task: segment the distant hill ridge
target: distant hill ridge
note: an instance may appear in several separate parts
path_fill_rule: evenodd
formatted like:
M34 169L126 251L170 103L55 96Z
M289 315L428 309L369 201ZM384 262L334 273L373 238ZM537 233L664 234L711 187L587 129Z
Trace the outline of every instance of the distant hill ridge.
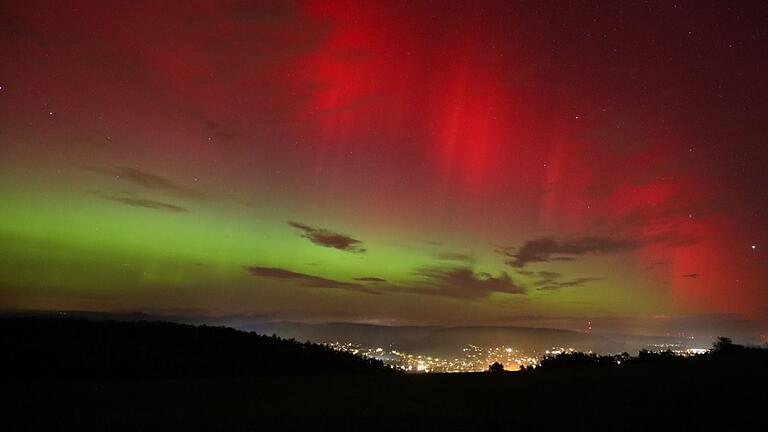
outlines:
M270 375L377 373L390 371L382 362L332 350L326 346L246 332L224 327L197 326L155 321L94 321L81 318L29 317L9 317L0 319L0 369L7 378L22 378L29 377L49 379L64 378L207 378Z
M333 341L352 342L372 347L386 347L391 345L396 349L415 354L446 356L454 356L460 354L461 349L469 344L488 347L504 345L529 352L542 353L554 347L568 347L585 352L590 351L606 353L636 352L654 343L680 342L674 338L649 336L638 336L614 334L595 334L559 329L498 326L473 326L451 327L429 326L383 326L364 324L338 323L310 324L291 322L231 322L233 326L258 332L317 342L328 342Z
M189 316L153 315L140 312L128 313L74 311L0 311L0 316L48 317L55 316L82 317L93 320L138 321L165 321L189 324L222 326L269 335L275 334L284 338L321 343L336 341L357 343L369 347L388 347L409 353L445 357L461 356L461 350L469 344L488 347L505 345L531 353L541 354L554 347L569 347L583 352L612 353L628 352L634 354L643 349L656 349L673 344L707 348L713 341L709 339L702 339L695 342L680 337L598 333L588 333L562 329L513 326L397 326L357 323L334 322L326 323L305 323L289 321L278 321L259 315Z

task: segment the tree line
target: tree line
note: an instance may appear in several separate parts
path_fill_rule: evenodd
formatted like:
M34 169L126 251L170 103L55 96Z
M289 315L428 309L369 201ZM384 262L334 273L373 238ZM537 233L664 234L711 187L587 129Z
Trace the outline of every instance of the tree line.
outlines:
M334 350L327 346L221 327L196 326L163 322L144 322L91 321L77 318L0 318L0 373L11 379L81 379L85 378L104 379L140 378L144 379L242 377L276 374L335 374L392 372L390 368L380 361Z

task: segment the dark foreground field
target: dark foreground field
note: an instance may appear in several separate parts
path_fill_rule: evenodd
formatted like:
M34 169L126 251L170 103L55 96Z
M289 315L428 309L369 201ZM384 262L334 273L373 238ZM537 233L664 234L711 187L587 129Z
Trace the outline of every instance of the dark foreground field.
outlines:
M333 351L326 347L221 328L145 322L130 323L16 318L0 322L0 431L137 431L334 430L467 430L714 430L766 430L768 405L768 350L736 346L723 338L711 354L688 358L645 352L635 358L602 357L577 353L543 360L540 369L522 372L410 375L391 371L379 362Z
M3 385L6 401L0 430L269 430L292 429L321 430L546 430L555 428L563 430L650 430L654 429L703 430L765 430L768 404L768 375L766 371L724 370L710 376L678 370L660 371L650 369L627 372L616 370L571 372L438 375L306 376L250 378L241 380L20 382Z

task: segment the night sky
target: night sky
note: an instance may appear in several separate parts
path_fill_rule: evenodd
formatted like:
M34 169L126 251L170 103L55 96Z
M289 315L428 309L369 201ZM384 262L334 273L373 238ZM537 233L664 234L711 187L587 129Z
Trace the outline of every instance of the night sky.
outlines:
M768 319L768 168L768 5L764 2L362 1L3 2L0 8L0 304L5 309L119 311L211 315L245 314L290 320L453 325L539 325L578 328L593 320L605 331L689 331L708 325L743 325L765 330Z

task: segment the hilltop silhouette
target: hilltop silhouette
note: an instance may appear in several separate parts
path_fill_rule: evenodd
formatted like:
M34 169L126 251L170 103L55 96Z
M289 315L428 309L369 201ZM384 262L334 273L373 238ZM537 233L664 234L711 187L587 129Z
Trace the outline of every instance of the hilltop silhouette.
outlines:
M74 318L0 318L0 369L8 378L65 379L99 378L103 379L146 378L212 378L291 374L336 374L384 372L390 370L382 362L336 351L322 345L271 336L265 336L222 327L196 326L163 322L136 322L96 321Z
M636 358L625 354L613 356L574 352L545 358L534 371L506 372L500 362L489 366L491 373L431 374L394 373L379 362L333 351L323 346L221 328L152 322L89 321L80 319L14 318L0 320L0 370L4 378L0 387L0 410L0 430L75 430L79 431L132 430L383 430L544 430L564 428L571 430L744 430L763 411L768 399L768 349L736 345L725 337L718 340L709 354L686 358L667 353L641 352Z
M694 371L703 375L720 374L723 369L730 369L740 371L745 374L762 371L768 368L768 347L746 346L733 343L729 337L721 337L714 342L711 350L704 354L690 356L677 354L670 350L654 352L643 349L639 351L638 356L631 356L627 353L612 355L599 355L595 353L571 352L566 352L555 355L545 356L537 367L522 368L522 370L539 372L546 371L560 370L570 373L577 373L586 369L626 371L628 373L639 370L655 370L659 373L676 373L683 369L688 373Z

